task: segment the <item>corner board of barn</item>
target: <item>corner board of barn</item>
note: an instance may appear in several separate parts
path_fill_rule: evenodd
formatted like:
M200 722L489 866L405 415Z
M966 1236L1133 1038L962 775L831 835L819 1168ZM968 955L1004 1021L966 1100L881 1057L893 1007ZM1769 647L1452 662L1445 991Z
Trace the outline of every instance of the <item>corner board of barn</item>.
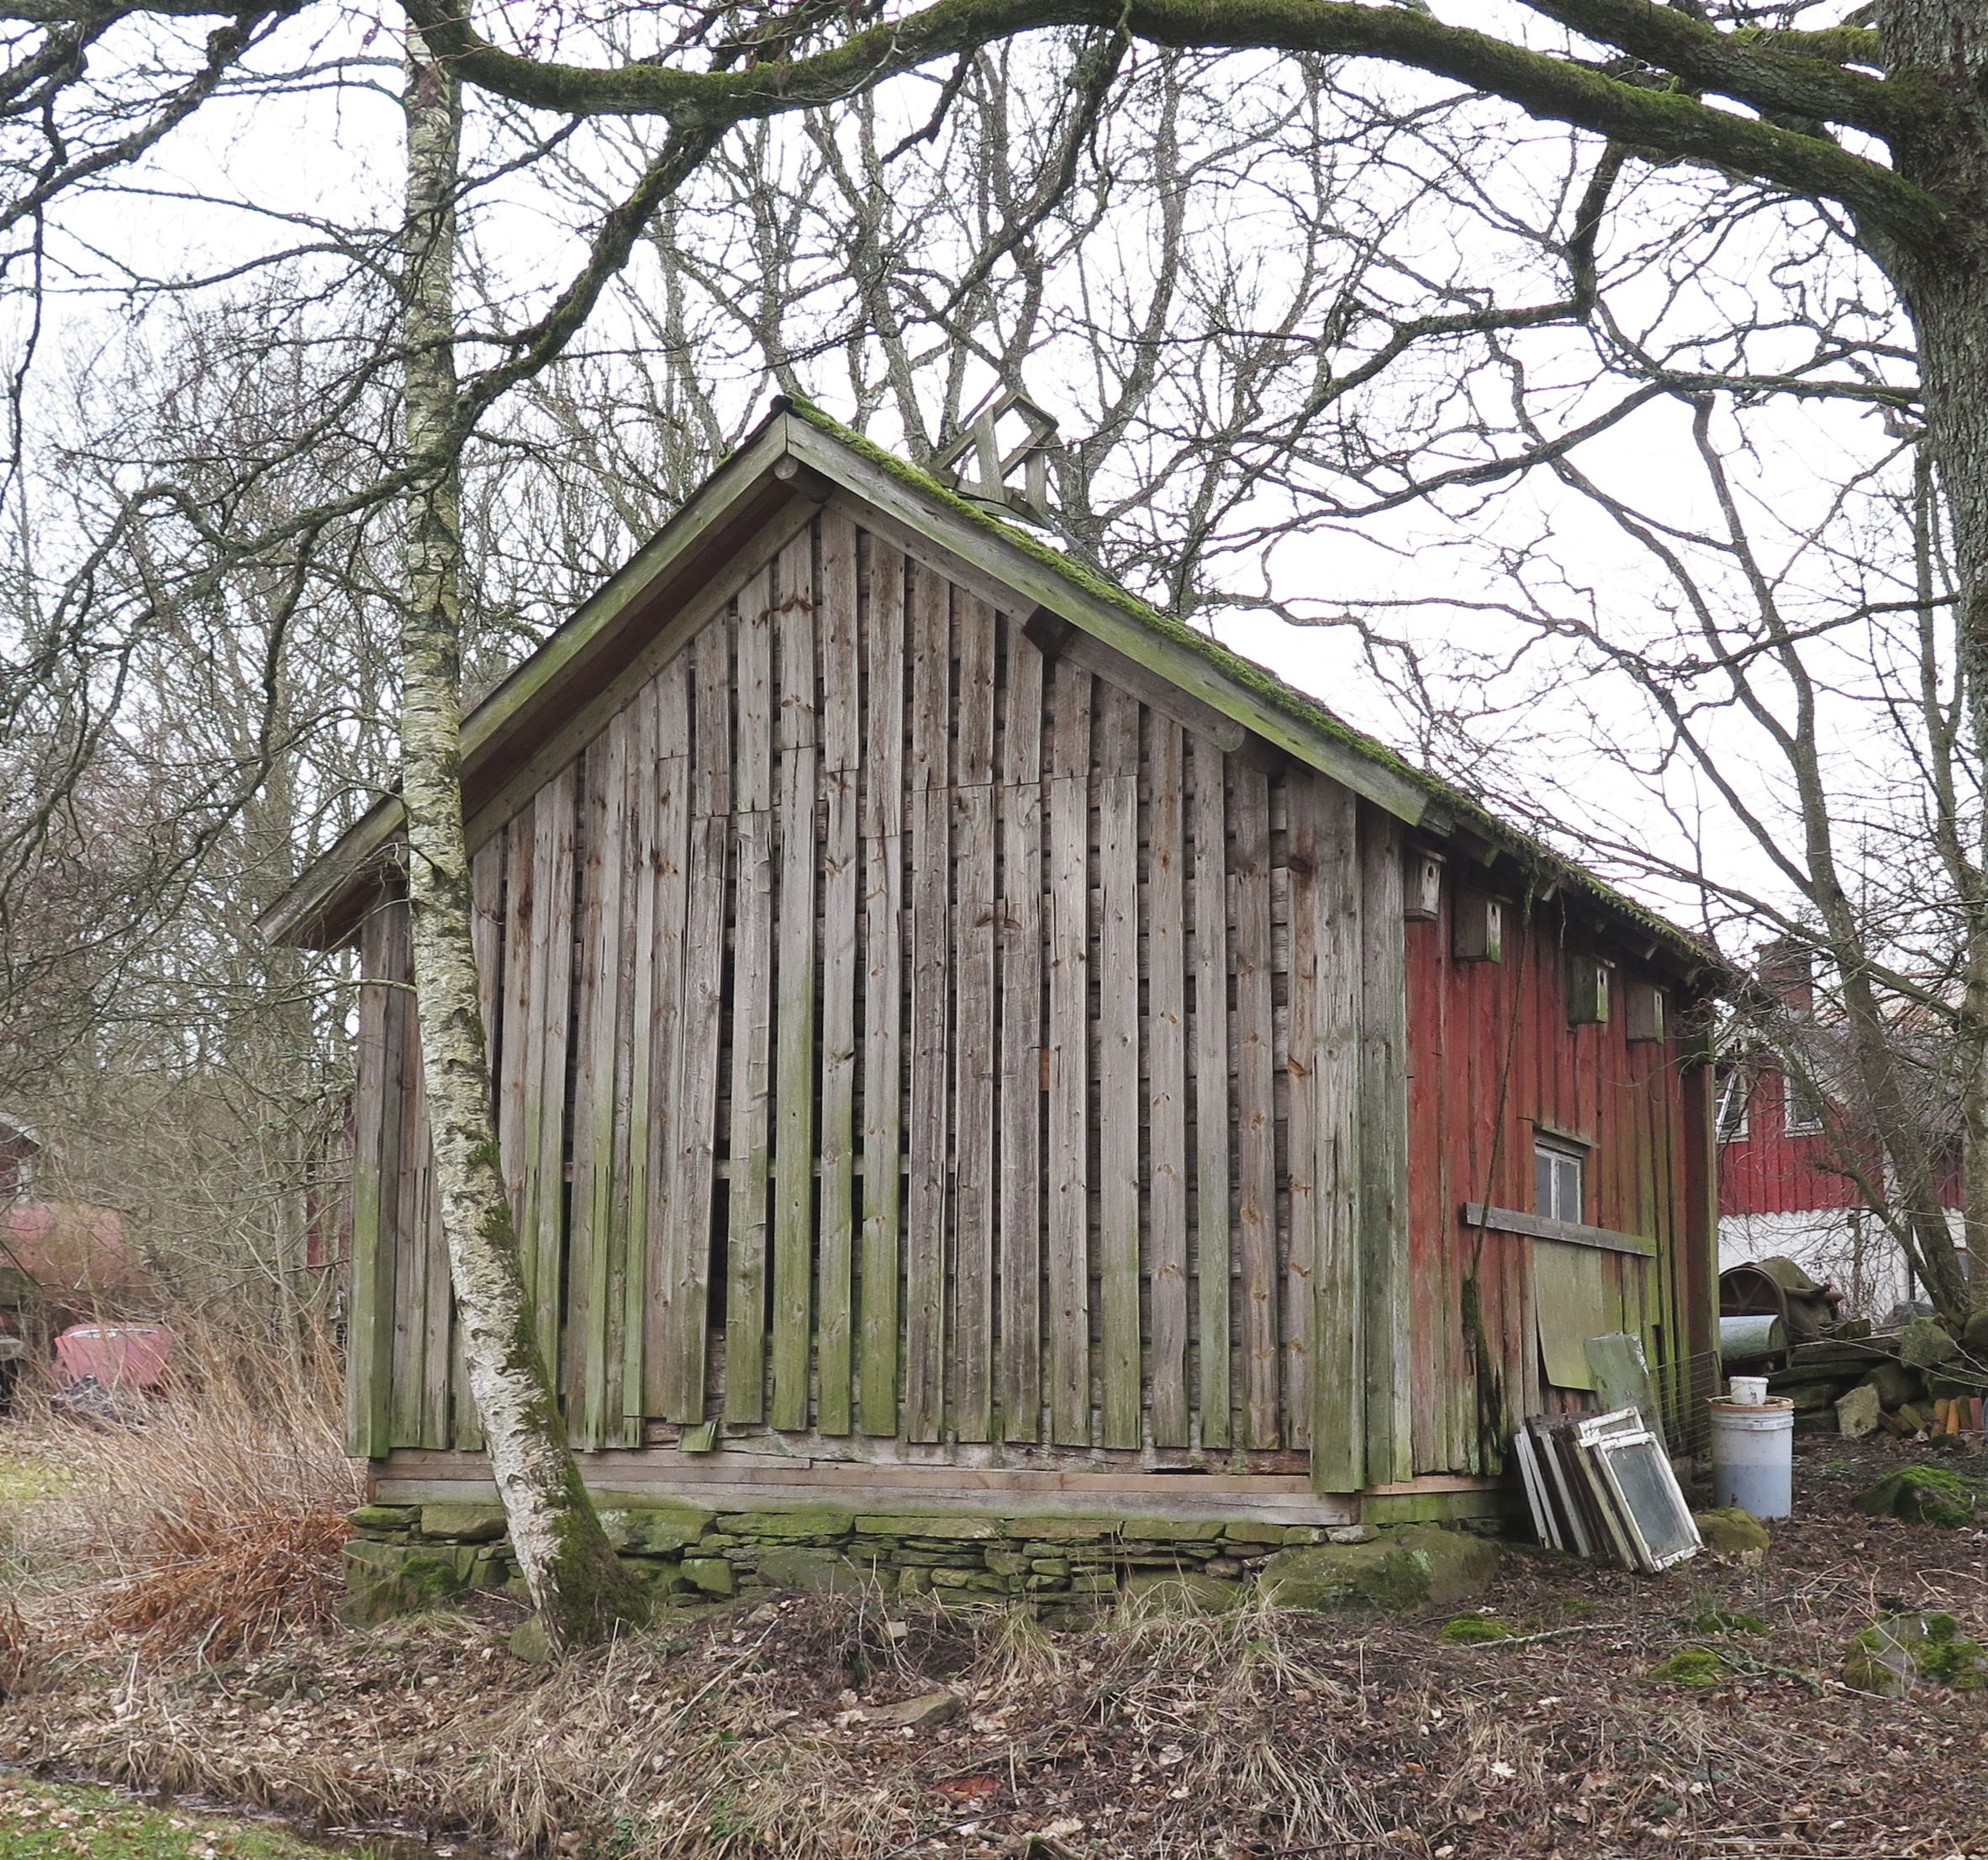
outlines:
M464 745L477 945L501 1149L530 1293L586 1478L633 1546L722 1593L727 1546L913 1545L995 1587L1077 1582L1059 1541L1224 1557L1410 1519L1494 1519L1512 1504L1506 1451L1525 1415L1593 1404L1585 1340L1622 1330L1641 1337L1674 1441L1711 1389L1716 1294L1711 1097L1701 1008L1721 976L1704 949L1252 667L797 403L784 402L650 545L469 716ZM433 1197L393 799L382 800L268 915L272 935L363 951L351 1252L349 1445L372 1462L372 1531L474 1562L492 1492L463 1377Z

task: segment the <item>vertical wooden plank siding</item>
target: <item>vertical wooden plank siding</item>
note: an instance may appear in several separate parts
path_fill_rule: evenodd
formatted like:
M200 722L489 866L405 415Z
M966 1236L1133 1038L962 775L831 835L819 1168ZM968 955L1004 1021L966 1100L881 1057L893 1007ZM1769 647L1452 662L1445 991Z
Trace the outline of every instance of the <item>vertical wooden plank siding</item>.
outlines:
M662 1120L670 1165L663 1252L664 1295L658 1322L657 1412L667 1420L692 1425L704 1420L709 1294L720 1074L731 795L731 632L728 623L720 620L699 637L690 668L693 688L687 702L694 738L689 771L690 818L687 825L680 1043L662 1077L665 1101ZM670 692L664 686L664 729L669 727Z
M1031 1441L1041 1436L1041 1127L1042 1111L1042 888L1041 740L1043 710L1043 660L1017 624L1004 618L1002 627L1007 673L1005 725L1002 738L1000 958L999 1266L1000 1288L1000 1399L1004 1438Z
M1313 803L1314 905L1315 1248L1310 1444L1312 1484L1321 1491L1355 1492L1366 1484L1364 1304L1360 1241L1363 882L1358 842L1356 798L1340 785L1316 777Z
M582 877L583 981L579 1022L582 1042L575 1068L573 1199L569 1276L568 1424L575 1424L576 1443L595 1451L608 1444L609 1368L617 1237L614 1221L615 1134L620 998L622 889L630 720L625 710L613 719L587 754L587 825Z
M862 619L868 719L862 786L864 933L863 1099L864 1143L858 1410L863 1432L889 1437L899 1431L900 1215L903 1165L902 958L904 793L904 562L893 548L874 542L869 551L867 603Z
M625 1051L616 1138L622 1178L616 1216L625 1235L617 1299L620 1349L620 1400L609 1411L621 1419L622 1445L640 1447L648 1390L649 1316L652 1291L652 1252L659 1254L667 1199L662 1180L662 1139L657 1060L672 1049L677 1036L674 1008L680 982L681 914L681 861L676 846L664 847L665 812L683 815L681 770L665 772L659 749L660 678L641 693L631 707L631 742L626 772L624 855L624 1001ZM682 689L682 661L672 661L676 689ZM667 924L662 918L666 898L678 905Z
M539 1071L529 1086L526 1108L527 1179L525 1196L531 1225L519 1242L531 1252L533 1301L537 1338L549 1372L556 1375L562 1318L561 1299L564 1259L567 1070L573 946L575 772L569 765L546 784L535 805L534 896L531 985Z
M910 1441L935 1441L941 1437L944 1404L944 1343L949 1313L945 1271L948 1147L948 988L950 962L950 793L948 790L951 642L948 585L932 571L915 561L910 571L909 628L912 688L910 787L911 847L909 1166L904 1241L905 1354L903 1383L903 1433Z
M1056 662L1049 788L1050 883L1047 1276L1052 1436L1057 1443L1089 1445L1091 1438L1089 1271L1088 1046L1089 802L1092 675L1067 659Z
M951 1369L952 1431L961 1441L983 1441L993 1437L994 1277L994 1137L996 844L993 782L995 710L995 614L986 602L962 592L955 597L954 637L958 661L952 780L957 807L957 866L953 909L953 1246Z
M1287 1204L1284 1250L1281 1374L1286 1445L1300 1449L1310 1446L1312 1399L1310 1350L1315 1293L1317 1114L1316 1100L1316 956L1318 778L1294 775L1284 784L1287 830Z
M751 1422L765 1419L766 1265L770 1132L769 1099L773 975L773 908L772 628L770 578L762 570L739 598L736 643L734 827L736 886L734 945L725 1413L728 1421Z
M1237 1153L1239 1194L1236 1217L1246 1445L1268 1448L1279 1444L1279 1281L1276 1164L1274 1134L1269 799L1268 777L1258 768L1240 761L1232 768L1233 807Z
M815 606L812 532L805 529L780 552L778 598L780 875L778 905L776 1120L773 1157L772 1367L769 1420L776 1429L804 1430L809 1419L815 1177L816 806L820 756L815 656Z
M380 904L367 912L361 930L361 986L357 1043L350 1280L351 1321L346 1390L345 1441L350 1454L369 1458L382 1457L390 1449L391 1348L395 1297L394 1256L386 1206L398 1191L398 1069L393 1048L393 1004L399 993L394 904Z
M504 834L505 875L501 1046L498 1099L498 1131L501 1161L528 1297L532 1282L529 1228L525 1209L525 1186L527 1170L526 1099L541 1066L537 1047L540 1030L534 1010L532 953L535 846L533 805L530 804L508 825Z
M821 734L825 808L823 883L821 1067L817 1309L818 1399L816 1425L824 1435L845 1436L852 1430L853 1264L856 1215L853 1164L857 1041L856 1008L861 984L858 958L858 782L862 758L862 722L860 707L857 534L851 519L831 514L822 517L819 627L822 699Z
M1196 1288L1200 1439L1205 1447L1227 1446L1232 1439L1231 1288L1226 820L1224 758L1218 748L1199 736L1188 738L1193 832L1193 931Z
M1141 1444L1140 1087L1138 899L1138 830L1139 705L1130 695L1106 685L1098 704L1099 920L1097 1059L1099 1129L1098 1261L1100 1303L1101 1445L1109 1447L1136 1447Z
M1179 725L1155 714L1149 721L1150 784L1146 811L1147 857L1144 915L1147 961L1147 1041L1148 1216L1151 1327L1150 1425L1155 1446L1181 1447L1190 1444L1190 1410L1187 1378L1189 1294L1185 965L1186 919L1184 825L1184 766L1183 734Z
M1689 1351L1712 1349L1711 1147L1704 1054L1685 1040L1630 1043L1622 1023L1567 1026L1564 951L1595 934L1554 900L1510 899L1504 962L1456 958L1448 919L1404 926L1403 829L1337 783L1253 743L1225 751L1029 623L833 511L767 545L735 602L650 678L474 856L472 918L501 1152L531 1305L578 1446L642 1447L657 1422L899 1439L920 1448L1037 1441L1116 1454L1249 1452L1252 1472L1289 1471L1306 1448L1316 1489L1350 1493L1426 1473L1499 1469L1516 1419L1578 1398L1544 1378L1531 1242L1460 1226L1461 1199L1528 1207L1536 1126L1586 1144L1586 1219L1653 1237L1657 1259L1595 1258L1596 1285L1658 1359L1668 1420L1690 1410ZM411 997L406 904L388 900L362 923L347 1436L356 1453L477 1445L440 1225ZM1439 911L1482 876L1457 857L1444 877ZM1657 972L1624 952L1623 981Z
M1402 855L1399 831L1393 819L1368 809L1361 820L1363 977L1363 1056L1361 1077L1361 1199L1368 1477L1374 1483L1412 1477L1406 1217L1406 1039Z

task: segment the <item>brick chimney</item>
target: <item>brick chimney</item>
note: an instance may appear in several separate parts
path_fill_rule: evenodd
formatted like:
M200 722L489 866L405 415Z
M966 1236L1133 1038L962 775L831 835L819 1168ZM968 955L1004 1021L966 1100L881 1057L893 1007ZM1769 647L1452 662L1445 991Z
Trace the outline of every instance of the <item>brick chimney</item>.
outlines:
M1790 1011L1803 1014L1812 1013L1814 1007L1814 952L1806 943L1789 936L1770 941L1761 951L1757 967L1760 983Z

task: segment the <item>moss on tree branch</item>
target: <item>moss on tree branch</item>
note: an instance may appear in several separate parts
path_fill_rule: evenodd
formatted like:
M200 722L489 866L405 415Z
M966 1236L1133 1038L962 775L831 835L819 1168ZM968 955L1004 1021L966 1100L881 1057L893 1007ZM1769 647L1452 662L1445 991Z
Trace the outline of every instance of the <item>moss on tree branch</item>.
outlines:
M870 28L813 55L731 71L692 71L641 61L599 69L530 58L501 49L478 34L458 0L406 0L410 15L437 54L449 58L461 79L521 103L571 114L661 114L684 130L715 134L731 124L843 100L890 76L1030 31L1081 25L1122 29L1152 43L1184 49L1257 49L1389 60L1508 100L1536 118L1584 129L1635 147L1752 175L1799 194L1836 200L1903 245L1928 250L1938 244L1948 220L1942 203L1889 169L1822 139L1706 105L1693 97L1617 82L1579 63L1405 9L1326 0L941 0L903 18ZM1801 71L1823 72L1863 98L1894 83L1775 55L1790 104L1818 118L1835 114L1826 98L1796 84ZM1596 30L1614 0L1592 0Z

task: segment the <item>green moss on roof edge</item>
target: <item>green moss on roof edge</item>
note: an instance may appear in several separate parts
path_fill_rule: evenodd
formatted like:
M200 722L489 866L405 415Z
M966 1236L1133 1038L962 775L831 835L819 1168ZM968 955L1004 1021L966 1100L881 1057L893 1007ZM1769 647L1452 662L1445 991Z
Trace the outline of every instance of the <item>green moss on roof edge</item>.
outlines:
M1141 626L1200 656L1214 670L1233 680L1305 729L1322 735L1420 788L1534 872L1576 887L1600 905L1643 928L1722 982L1732 972L1708 945L1492 812L1477 798L1408 761L1385 744L1347 724L1316 699L1264 667L1150 603L1023 529L1003 521L922 469L846 426L809 401L787 394L774 404L815 428L963 522L1027 555L1080 592L1118 609Z

